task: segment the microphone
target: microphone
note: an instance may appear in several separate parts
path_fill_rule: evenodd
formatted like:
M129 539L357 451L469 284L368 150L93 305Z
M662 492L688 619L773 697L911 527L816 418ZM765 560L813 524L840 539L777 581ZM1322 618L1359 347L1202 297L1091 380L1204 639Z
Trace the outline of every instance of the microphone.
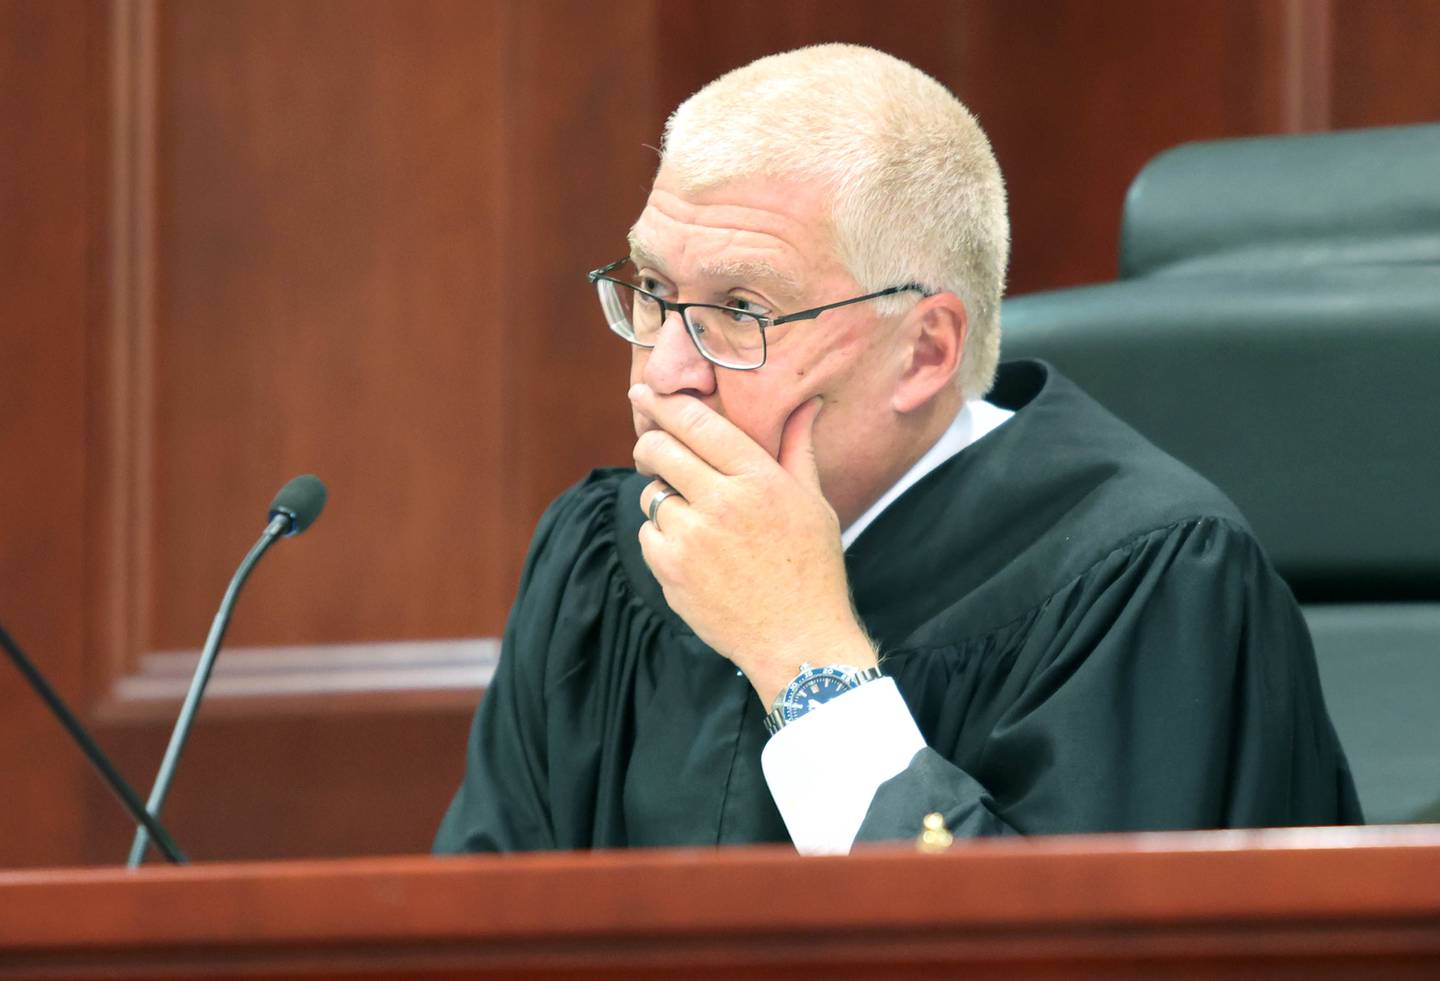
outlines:
M18 669L79 746L132 817L154 837L157 846L168 860L176 864L184 864L187 860L167 831L142 805L137 795L42 674L4 628L0 625L0 647L4 648Z
M273 522L282 517L288 520L288 526L280 533L285 537L292 537L304 531L317 519L324 507L327 499L327 492L323 482L313 475L305 474L292 479L279 491L269 507L269 518Z
M294 536L305 530L319 517L328 497L324 485L316 476L305 474L292 479L275 496L268 513L269 522L260 538L243 559L231 580L212 623L207 639L148 800L146 810L158 818L215 662L238 595L255 565L277 538ZM127 863L130 868L138 867L144 859L150 835L144 825L137 828Z

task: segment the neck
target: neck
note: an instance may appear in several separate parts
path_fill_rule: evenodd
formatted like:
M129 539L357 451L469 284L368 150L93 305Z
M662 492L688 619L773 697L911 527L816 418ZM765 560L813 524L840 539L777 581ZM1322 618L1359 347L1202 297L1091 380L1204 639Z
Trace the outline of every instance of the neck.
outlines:
M897 416L889 438L879 441L883 444L875 447L876 456L863 469L869 479L851 482L832 491L826 487L826 495L836 512L841 528L847 528L862 515L906 474L925 453L937 442L954 420L964 402L957 393L947 393L945 398L936 398L913 412Z

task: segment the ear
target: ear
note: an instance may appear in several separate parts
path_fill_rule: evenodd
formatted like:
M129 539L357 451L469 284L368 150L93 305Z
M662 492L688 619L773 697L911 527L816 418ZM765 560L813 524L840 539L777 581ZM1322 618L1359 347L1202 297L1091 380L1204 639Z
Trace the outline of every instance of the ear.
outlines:
M968 315L963 301L952 293L941 293L924 299L910 313L902 330L906 345L902 353L905 361L892 398L892 407L899 413L909 413L927 404L936 394L953 386L955 374L961 362L968 328Z

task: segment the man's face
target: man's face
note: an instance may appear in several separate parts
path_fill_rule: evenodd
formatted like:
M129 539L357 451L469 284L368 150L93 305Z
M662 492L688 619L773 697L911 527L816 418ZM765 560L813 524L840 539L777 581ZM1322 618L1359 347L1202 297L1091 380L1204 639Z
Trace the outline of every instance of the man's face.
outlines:
M815 448L823 488L834 504L867 490L846 485L866 481L876 465L876 437L884 424L894 380L902 367L890 341L897 318L877 318L872 304L862 303L768 330L767 364L753 372L716 368L700 355L677 314L667 317L653 349L633 348L630 383L644 382L661 395L689 393L729 419L775 457L785 423L792 412L818 393L825 403L815 430ZM824 194L806 183L752 178L687 195L662 169L631 237L639 282L670 301L738 305L773 317L848 298L863 292L834 255ZM633 419L637 436L655 425L637 412Z

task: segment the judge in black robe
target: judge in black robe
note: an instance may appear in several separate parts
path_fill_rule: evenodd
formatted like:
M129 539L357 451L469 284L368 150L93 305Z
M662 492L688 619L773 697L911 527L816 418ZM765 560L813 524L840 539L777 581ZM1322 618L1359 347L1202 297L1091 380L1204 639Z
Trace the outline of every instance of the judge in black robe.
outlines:
M1309 638L1298 608L1233 505L1213 486L1145 441L1045 364L1004 364L989 399L1016 415L910 487L865 530L844 556L855 607L928 744L903 772L880 787L858 835L861 841L914 836L926 812L942 811L957 835L1025 834L1351 823L1361 819L1352 781L1324 706ZM636 543L644 475L610 469L597 472L554 502L538 526L505 634L501 663L473 721L464 778L436 838L437 852L784 842L789 838L760 770L765 708L732 663L708 648L669 608Z

